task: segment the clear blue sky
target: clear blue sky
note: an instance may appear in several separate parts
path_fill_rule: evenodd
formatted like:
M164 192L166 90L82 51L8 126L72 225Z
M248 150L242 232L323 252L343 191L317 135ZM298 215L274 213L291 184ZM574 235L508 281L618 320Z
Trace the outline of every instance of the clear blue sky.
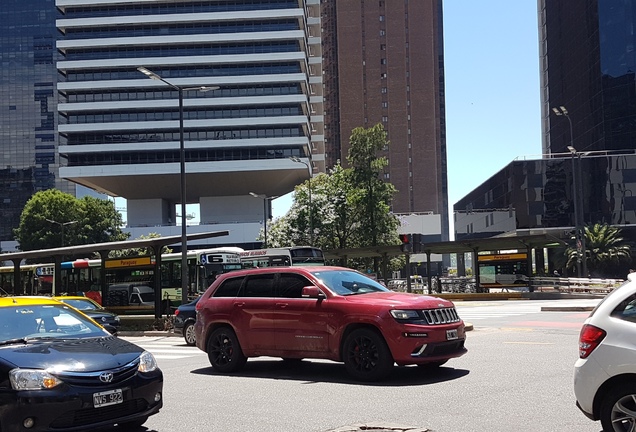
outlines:
M460 199L516 158L541 153L541 137L537 0L444 0L444 38L449 200L452 216L452 206ZM273 217L284 215L293 201L289 194L273 201Z

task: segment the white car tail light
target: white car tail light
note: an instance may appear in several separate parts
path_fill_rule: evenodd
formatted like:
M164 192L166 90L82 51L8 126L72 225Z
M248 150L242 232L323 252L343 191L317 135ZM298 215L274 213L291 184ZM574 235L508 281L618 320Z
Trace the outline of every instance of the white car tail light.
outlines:
M606 335L605 331L599 328L592 325L587 324L582 327L580 334L579 341L579 357L583 359L587 358L598 345L599 345Z

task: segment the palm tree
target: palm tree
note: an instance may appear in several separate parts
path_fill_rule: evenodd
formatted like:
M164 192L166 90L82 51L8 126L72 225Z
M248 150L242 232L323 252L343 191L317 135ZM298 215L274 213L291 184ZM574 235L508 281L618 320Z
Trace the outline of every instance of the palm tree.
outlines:
M599 276L607 276L613 270L617 270L620 263L628 263L631 259L631 246L622 238L620 229L606 224L597 223L593 225L584 227L584 232L586 243L586 254L588 271L592 274ZM576 247L568 247L566 251L567 261L567 267L572 268L576 266L578 254Z

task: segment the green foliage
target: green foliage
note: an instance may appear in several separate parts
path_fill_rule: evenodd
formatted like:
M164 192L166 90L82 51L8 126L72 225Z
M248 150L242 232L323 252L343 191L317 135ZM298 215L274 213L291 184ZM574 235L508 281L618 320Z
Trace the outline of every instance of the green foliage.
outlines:
M344 168L338 164L327 174L320 174L296 187L292 206L286 215L268 224L268 247L278 247L300 245L313 245L325 250L355 248L377 245L397 244L399 220L390 213L390 204L395 192L394 186L382 180L382 171L387 164L386 158L378 157L377 153L385 149L388 144L385 130L379 125L369 129L357 128L352 132L349 158L350 168ZM364 270L372 268L377 271L378 263L374 263L372 259L357 259L341 264ZM399 268L400 260L394 260L386 264L388 269Z
M622 264L628 265L631 259L631 247L624 239L621 235L621 229L605 224L598 223L591 226L584 227L584 232L586 243L586 259L588 272L595 277L606 277L615 276L617 272L627 273L619 269ZM565 252L567 260L567 266L570 270L576 267L578 252L576 246L575 238L572 238L573 245L567 248Z
M63 246L78 245L125 240L130 236L121 230L123 223L121 215L116 209L112 201L99 199L92 197L86 197L79 199L55 189L35 193L26 204L21 215L19 227L14 230L14 235L22 251L52 248Z

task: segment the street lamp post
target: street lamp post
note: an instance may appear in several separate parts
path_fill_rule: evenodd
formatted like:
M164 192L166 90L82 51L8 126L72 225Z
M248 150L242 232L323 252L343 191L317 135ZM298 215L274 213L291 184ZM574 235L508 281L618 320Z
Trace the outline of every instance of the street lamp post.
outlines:
M582 153L577 151L573 146L567 146L572 155L572 164L575 193L574 197L575 201L575 214L577 249L578 259L577 261L580 265L580 270L582 274L578 276L588 278L587 268L586 245L586 239L584 230L583 201L579 188L581 187L581 159ZM574 165L575 155L576 157L576 168Z
M59 225L61 228L61 246L64 247L64 232L65 226L71 225L76 223L79 221L75 220L62 223L51 219L46 218L45 220L51 223Z
M138 67L137 70L152 79L161 81L174 89L178 91L179 112L180 162L180 189L181 211L181 260L182 296L181 300L183 305L188 302L188 277L187 254L187 232L186 197L186 182L185 159L184 126L183 92L193 90L206 91L215 90L220 87L216 86L180 87L164 79L160 76L144 67Z
M313 246L313 229L312 206L312 186L311 182L312 174L310 165L296 156L292 156L288 158L296 163L300 163L305 164L309 172L308 188L309 206L309 212L308 212L310 232L310 246Z
M553 107L552 110L556 116L564 116L568 121L570 133L570 144L567 148L571 154L572 167L573 189L574 212L575 234L577 253L577 274L578 278L587 277L586 248L586 243L583 225L583 204L582 195L579 190L581 179L581 173L580 169L581 163L581 153L577 151L573 144L573 130L572 121L565 106Z
M267 195L263 194L258 194L254 192L248 192L252 197L259 198L263 199L263 218L264 238L264 242L263 244L265 249L267 246L267 230L268 208L268 202L273 199L278 198L278 196L272 196L268 197Z

